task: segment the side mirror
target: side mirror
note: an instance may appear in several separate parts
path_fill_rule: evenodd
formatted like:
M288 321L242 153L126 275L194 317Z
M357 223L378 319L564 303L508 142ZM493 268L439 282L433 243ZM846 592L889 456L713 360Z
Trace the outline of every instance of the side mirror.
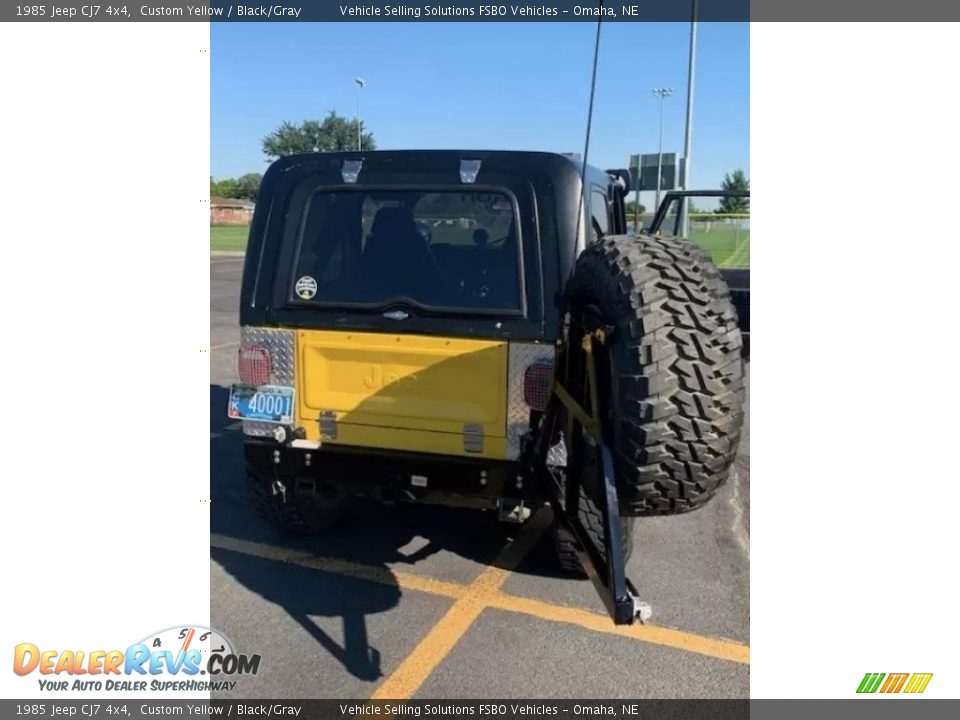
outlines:
M613 182L620 186L623 192L627 193L631 191L632 179L629 170L625 169L612 169L605 171L610 175Z

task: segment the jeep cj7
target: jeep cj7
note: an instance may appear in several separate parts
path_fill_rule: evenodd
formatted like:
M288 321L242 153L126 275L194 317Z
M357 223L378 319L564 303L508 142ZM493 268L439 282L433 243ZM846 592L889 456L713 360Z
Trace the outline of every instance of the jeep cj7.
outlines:
M502 520L524 521L541 504L553 506L555 548L562 567L591 578L616 624L646 619L650 612L625 574L633 517L685 512L704 505L726 479L739 442L743 397L742 338L728 288L705 251L686 240L653 234L627 235L624 201L630 178L624 171L601 171L561 155L531 152L451 151L381 151L295 155L275 161L263 179L243 269L240 316L239 383L231 389L228 415L242 421L249 496L261 516L290 531L317 532L330 528L351 495L497 508Z

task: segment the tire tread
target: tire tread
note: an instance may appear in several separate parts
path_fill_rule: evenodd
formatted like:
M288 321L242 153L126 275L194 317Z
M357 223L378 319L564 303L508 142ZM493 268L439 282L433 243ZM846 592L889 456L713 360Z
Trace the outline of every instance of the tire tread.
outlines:
M578 260L570 288L574 300L597 304L617 330L611 338L615 376L614 419L614 452L622 514L630 516L683 513L703 506L726 480L739 444L744 403L742 341L729 291L707 252L688 240L655 236L608 236L585 249Z

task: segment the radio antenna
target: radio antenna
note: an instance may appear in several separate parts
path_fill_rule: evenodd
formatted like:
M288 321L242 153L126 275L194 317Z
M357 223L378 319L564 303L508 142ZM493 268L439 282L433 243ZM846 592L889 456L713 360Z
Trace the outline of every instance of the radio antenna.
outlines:
M574 255L569 274L572 276L577 256L577 249L582 216L585 222L584 196L586 167L587 166L591 132L599 54L602 19L603 0L598 1L598 16L595 41L586 130L581 170L581 183L575 236L574 241Z

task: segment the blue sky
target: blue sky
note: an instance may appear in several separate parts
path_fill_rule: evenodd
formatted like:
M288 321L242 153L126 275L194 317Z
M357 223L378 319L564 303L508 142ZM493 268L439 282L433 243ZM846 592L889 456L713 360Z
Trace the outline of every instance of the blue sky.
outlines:
M260 140L282 122L321 118L331 109L353 118L356 111L356 75L368 80L361 98L361 117L381 149L424 148L526 149L582 153L596 23L301 23L299 24L215 23L211 25L211 173L218 179L267 169ZM604 23L589 162L602 167L625 167L629 152L657 152L658 104L650 89L667 85L675 90L664 106L664 151L682 153L683 143L689 25L685 23ZM692 187L718 186L725 172L740 166L749 172L749 25L728 23L699 24L694 122Z

